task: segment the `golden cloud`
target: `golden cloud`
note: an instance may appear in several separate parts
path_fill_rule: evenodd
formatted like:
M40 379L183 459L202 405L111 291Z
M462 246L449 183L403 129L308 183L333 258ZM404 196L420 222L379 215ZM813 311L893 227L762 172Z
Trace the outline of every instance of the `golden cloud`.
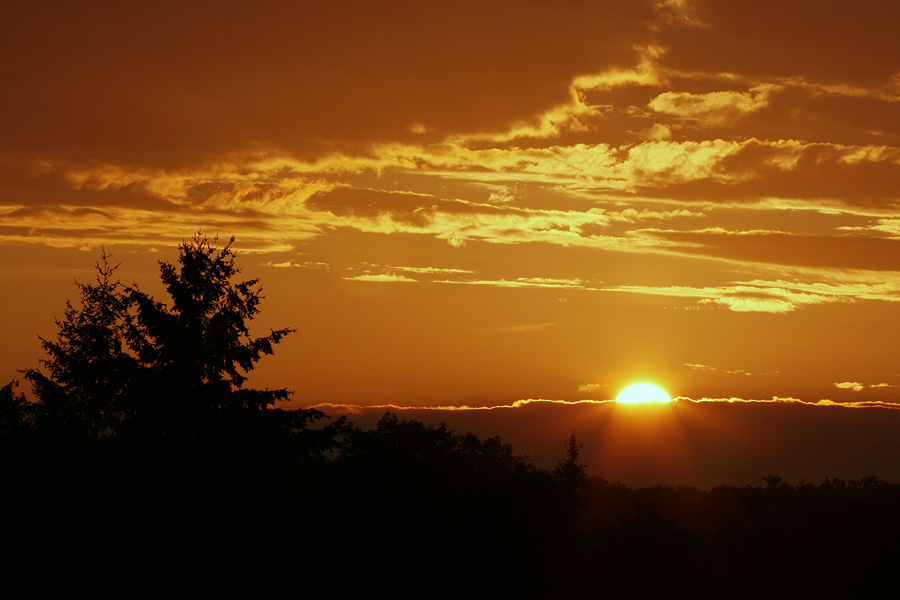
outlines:
M511 288L532 288L581 289L594 290L599 289L592 287L579 279L566 279L531 277L522 277L509 280L505 279L493 280L446 280L438 281L437 283L476 285Z
M655 97L647 106L651 110L664 115L694 120L702 126L723 125L732 123L743 116L760 110L768 106L768 98L774 86L762 85L752 89L748 92L721 91L698 94L686 92L665 92Z
M386 283L405 283L416 282L416 280L400 274L392 273L383 273L379 274L365 274L354 276L349 276L342 278L347 280Z

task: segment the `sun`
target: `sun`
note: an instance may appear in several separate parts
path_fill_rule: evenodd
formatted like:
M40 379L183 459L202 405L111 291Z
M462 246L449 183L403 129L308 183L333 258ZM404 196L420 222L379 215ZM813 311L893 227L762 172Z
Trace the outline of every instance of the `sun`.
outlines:
M665 403L673 401L662 388L650 383L637 383L625 388L616 398L617 403L635 404L640 403Z

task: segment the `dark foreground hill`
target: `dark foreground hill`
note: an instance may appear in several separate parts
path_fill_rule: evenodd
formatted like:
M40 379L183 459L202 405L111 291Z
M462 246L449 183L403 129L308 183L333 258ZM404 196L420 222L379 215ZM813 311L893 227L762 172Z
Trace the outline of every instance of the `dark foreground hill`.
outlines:
M392 597L675 598L841 597L893 581L900 537L900 487L874 479L791 486L773 477L756 487L680 488L629 488L593 478L576 487L512 454L508 445L415 425L421 436L368 435L337 458L297 458L276 444L187 443L151 446L109 441L62 445L16 443L3 447L2 559L8 573L2 585L16 596L89 590L93 595L133 596L188 591L209 595L278 594L329 596L387 593Z

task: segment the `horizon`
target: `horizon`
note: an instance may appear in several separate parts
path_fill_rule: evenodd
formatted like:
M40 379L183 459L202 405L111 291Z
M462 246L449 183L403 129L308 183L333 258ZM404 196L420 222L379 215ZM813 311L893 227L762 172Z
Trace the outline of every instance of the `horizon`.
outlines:
M439 407L386 405L375 406L321 405L313 407L331 417L346 416L357 427L370 430L387 413L435 427L445 424L456 433L471 432L483 439L496 436L510 444L517 455L529 457L538 468L551 469L564 457L566 439L574 432L582 445L582 458L587 474L631 487L669 486L708 489L720 486L759 486L765 477L778 476L788 485L821 484L825 479L850 481L874 477L890 482L900 482L900 448L895 439L900 426L900 413L894 404L856 406L838 403L810 403L788 398L766 400L714 399L694 400L678 398L667 404L624 404L613 401L522 400L511 405L490 407L450 406Z

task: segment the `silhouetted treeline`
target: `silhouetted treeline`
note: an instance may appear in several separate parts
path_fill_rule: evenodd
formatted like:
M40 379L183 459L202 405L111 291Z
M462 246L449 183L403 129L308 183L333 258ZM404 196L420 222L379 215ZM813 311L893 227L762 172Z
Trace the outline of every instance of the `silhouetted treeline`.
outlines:
M556 598L570 595L621 598L712 598L807 597L858 592L893 579L900 537L900 486L873 479L789 485L772 476L755 487L683 488L661 487L633 489L592 476L577 485L531 463L497 438L483 439L387 414L371 431L343 424L340 440L326 453L294 452L286 439L237 444L221 440L154 442L107 439L50 444L43 441L4 441L2 467L5 510L2 519L4 563L13 570L3 585L62 591L85 588L102 593L147 593L186 583L206 591L258 593L321 581L344 594L387 590L395 597L443 597L462 594Z

